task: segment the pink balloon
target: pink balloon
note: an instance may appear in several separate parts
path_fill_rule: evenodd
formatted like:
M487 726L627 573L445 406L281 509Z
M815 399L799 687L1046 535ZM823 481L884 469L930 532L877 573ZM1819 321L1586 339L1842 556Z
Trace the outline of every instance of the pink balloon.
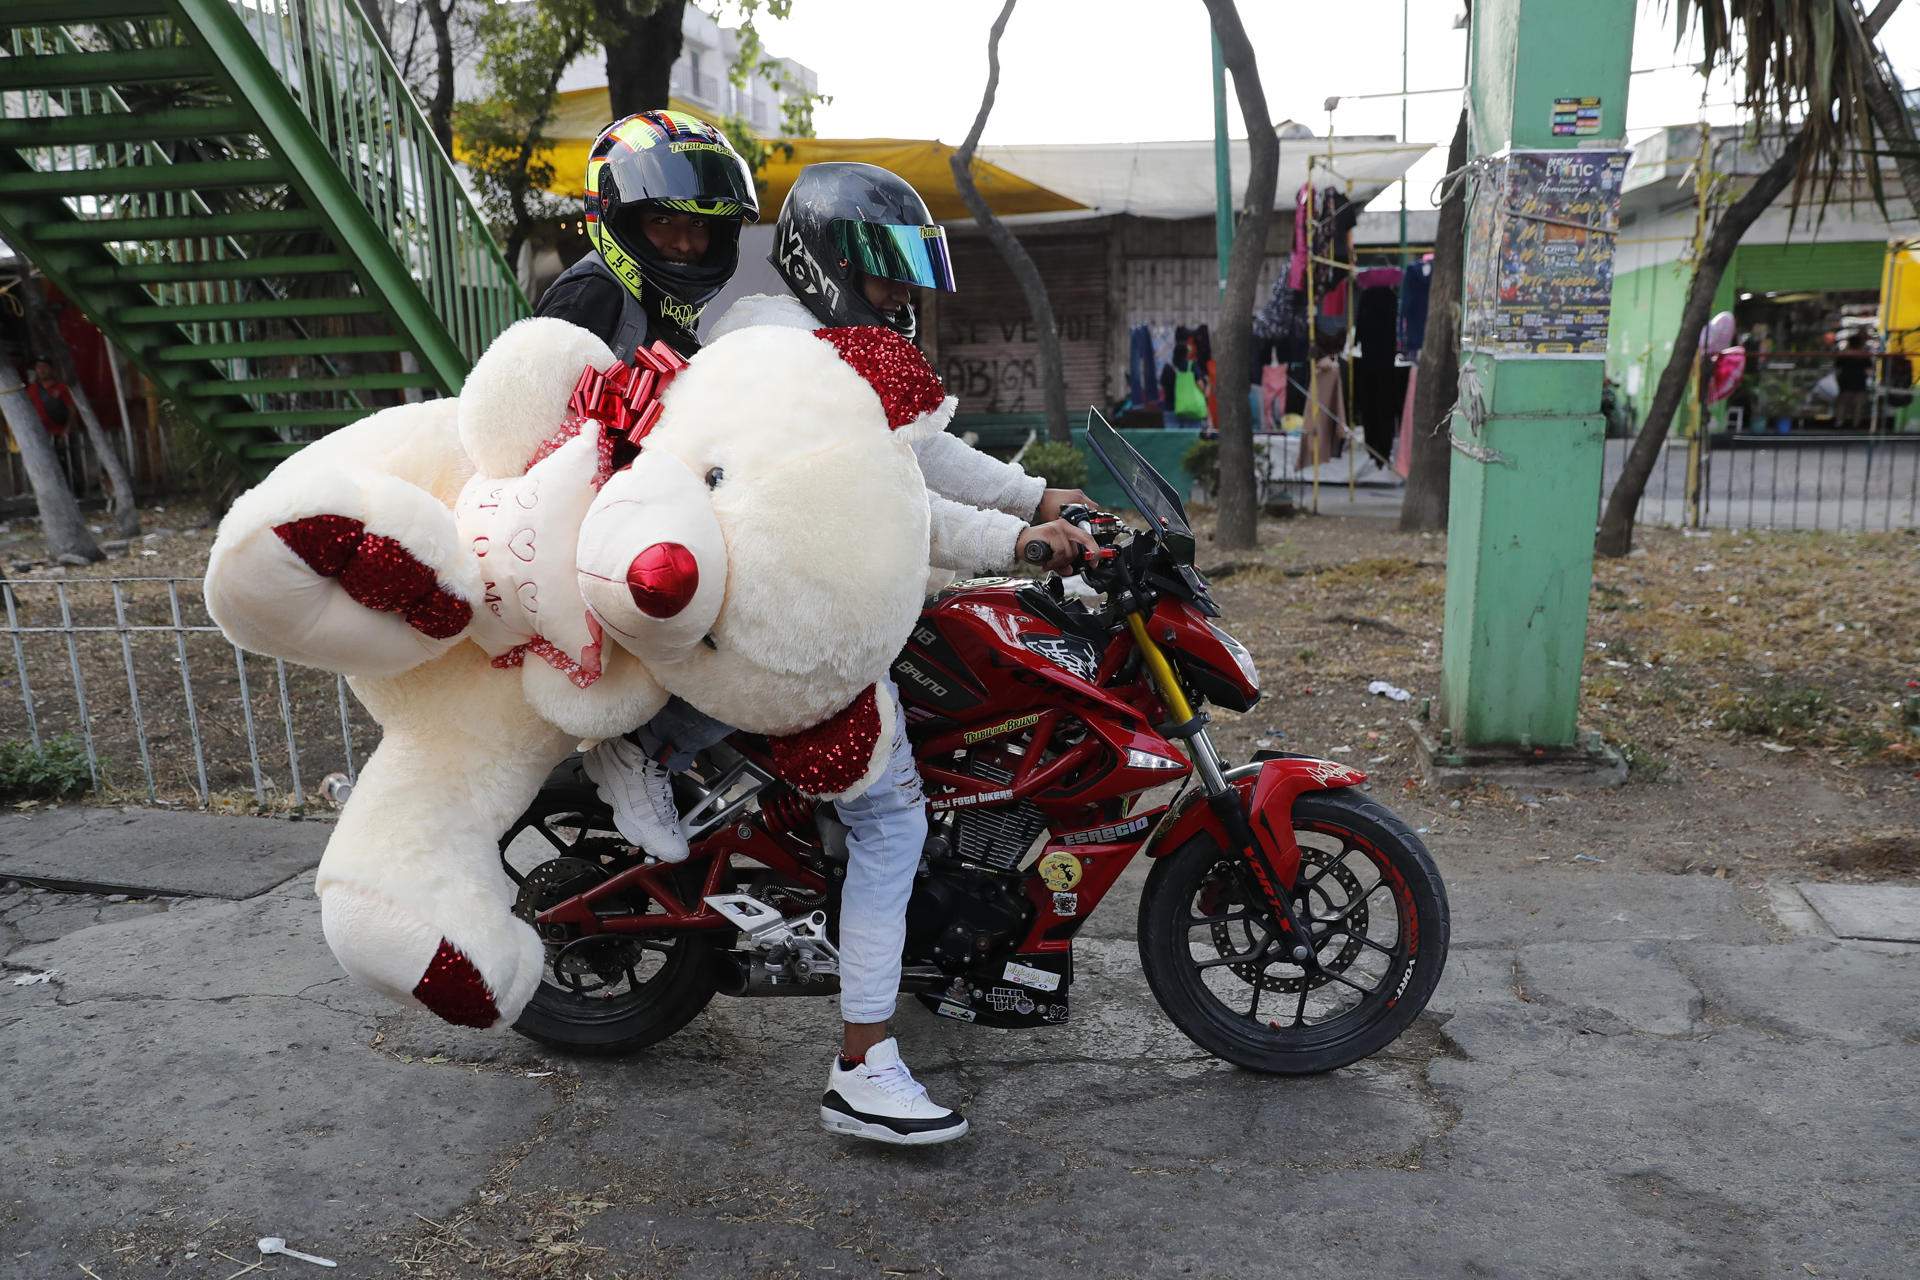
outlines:
M1725 399L1732 393L1742 380L1747 358L1746 350L1741 347L1731 347L1713 356L1706 400L1709 404Z
M1730 311L1722 311L1711 318L1701 335L1700 346L1703 351L1718 352L1730 347L1733 343L1735 331L1735 319Z

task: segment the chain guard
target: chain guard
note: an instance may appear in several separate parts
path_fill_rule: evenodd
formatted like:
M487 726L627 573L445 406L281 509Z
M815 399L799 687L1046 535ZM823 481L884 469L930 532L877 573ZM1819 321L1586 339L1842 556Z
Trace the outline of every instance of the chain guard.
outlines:
M540 926L534 922L538 913L588 890L609 878L609 869L587 859L562 856L540 864L527 875L514 904L514 914L540 930L549 955L549 966L555 976L580 982L591 979L610 985L621 980L630 966L639 965L645 950L634 939L612 934L585 936L567 926Z

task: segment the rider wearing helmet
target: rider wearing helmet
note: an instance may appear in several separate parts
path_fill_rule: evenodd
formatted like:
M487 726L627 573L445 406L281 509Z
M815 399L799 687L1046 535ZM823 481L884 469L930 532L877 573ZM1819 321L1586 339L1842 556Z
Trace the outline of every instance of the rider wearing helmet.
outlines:
M959 1113L933 1102L906 1066L888 1027L900 983L906 910L928 829L924 796L902 718L897 711L891 755L884 774L861 795L836 802L839 815L850 831L839 923L843 1035L821 1102L820 1123L831 1132L898 1144L943 1142L966 1134L967 1122ZM790 292L741 298L713 327L712 338L755 323L806 328L879 323L911 338L917 331L914 289L955 289L945 235L911 185L884 169L860 163L823 163L802 170L782 208L770 258ZM951 433L915 444L932 506L930 557L935 567L967 572L1010 569L1028 541L1044 540L1054 552L1050 568L1070 568L1075 546L1095 546L1083 531L1058 518L1063 504L1090 502L1079 490L1047 489L1044 480L979 452Z
M759 217L750 170L721 133L696 117L673 111L648 111L614 121L596 139L585 174L585 218L592 250L555 280L543 294L536 315L565 320L590 330L629 363L636 349L662 339L685 357L698 350L697 326L701 311L731 277L737 266L740 222ZM627 839L666 861L685 859L689 849L671 791L670 774L732 731L675 697L652 720L628 735L606 739L586 753L583 767L615 811L618 827Z
M853 161L809 165L799 173L781 209L769 258L789 292L745 297L735 302L712 328L712 339L747 325L775 324L806 328L868 324L884 325L912 339L919 331L914 291L932 288L952 293L956 286L945 234L911 184L883 168ZM964 573L1011 567L1028 541L1045 541L1054 554L1048 568L1069 569L1075 544L1093 545L1080 530L1057 520L1063 504L1090 502L1080 490L1047 490L1044 480L978 451L952 433L942 433L915 446L932 501L932 558L934 566Z
M622 359L630 361L635 348L662 339L684 356L698 349L697 327L701 311L737 269L740 222L759 219L750 169L716 128L685 113L661 110L630 115L609 125L594 142L586 172L584 217L592 249L547 288L536 313L580 324L607 342Z

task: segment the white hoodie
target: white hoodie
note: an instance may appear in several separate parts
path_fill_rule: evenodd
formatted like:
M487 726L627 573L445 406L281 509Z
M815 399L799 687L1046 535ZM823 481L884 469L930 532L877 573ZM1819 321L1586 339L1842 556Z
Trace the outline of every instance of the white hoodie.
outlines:
M1045 487L1044 478L1030 476L1016 464L1002 462L972 447L953 433L943 432L913 446L931 499L930 560L934 567L969 575L985 570L1002 571L1016 564L1018 535L1032 522ZM755 325L777 325L812 330L822 327L815 315L792 294L749 295L735 301L712 327L706 341L713 341L734 330Z

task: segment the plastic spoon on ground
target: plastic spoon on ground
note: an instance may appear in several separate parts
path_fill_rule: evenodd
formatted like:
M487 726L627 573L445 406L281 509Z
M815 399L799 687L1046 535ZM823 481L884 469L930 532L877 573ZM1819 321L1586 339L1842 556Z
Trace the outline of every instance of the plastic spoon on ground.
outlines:
M328 1268L337 1267L337 1262L289 1248L284 1238L274 1237L264 1237L257 1240L257 1248L264 1255L278 1254Z

